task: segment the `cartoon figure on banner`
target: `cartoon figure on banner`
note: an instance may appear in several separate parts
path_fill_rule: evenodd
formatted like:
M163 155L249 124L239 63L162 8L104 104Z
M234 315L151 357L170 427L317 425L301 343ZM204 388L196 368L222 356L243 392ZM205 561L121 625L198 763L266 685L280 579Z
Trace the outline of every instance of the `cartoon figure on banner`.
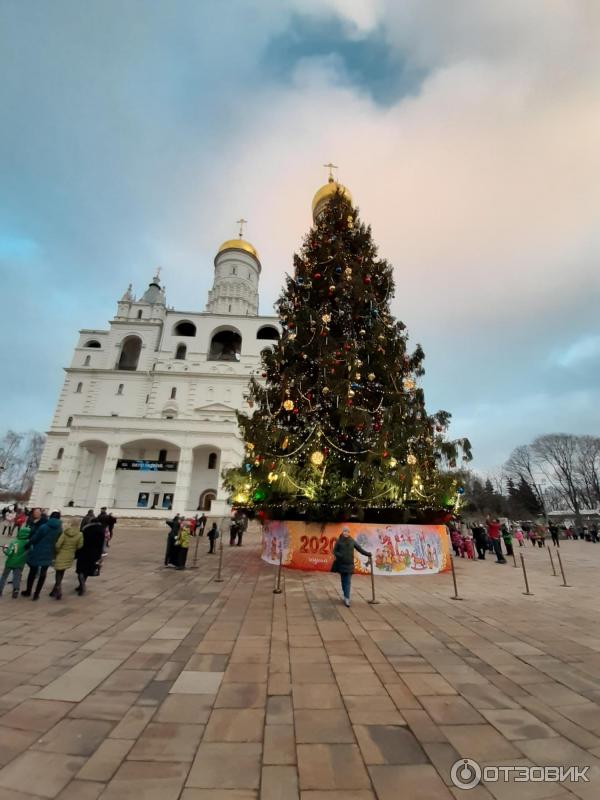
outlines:
M262 558L269 563L278 565L279 561L280 551L283 555L283 562L286 563L289 557L289 533L285 521L272 521L265 524L263 530L263 553Z

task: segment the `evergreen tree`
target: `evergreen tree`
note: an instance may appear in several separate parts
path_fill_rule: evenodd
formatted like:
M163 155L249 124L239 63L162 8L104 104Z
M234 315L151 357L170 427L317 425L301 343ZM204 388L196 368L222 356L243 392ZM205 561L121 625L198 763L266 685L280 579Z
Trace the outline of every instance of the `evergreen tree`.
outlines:
M331 520L351 517L388 519L394 510L405 510L397 518L406 518L408 509L430 510L453 506L456 486L443 469L455 466L459 456L470 459L469 441L448 441L444 436L451 416L443 410L428 416L419 379L423 374L423 351L419 345L410 353L405 325L389 313L394 287L391 264L379 258L368 227L361 223L344 187L334 184L326 202L322 203L300 253L294 256L294 276L289 276L277 305L283 333L275 348L263 356L262 378L252 378L248 398L254 413L237 415L246 444L246 457L240 469L231 470L224 476L235 504L253 507L272 517L299 515L311 519Z
M516 497L518 500L520 506L533 517L541 516L544 512L544 510L536 494L528 482L522 477L516 490Z

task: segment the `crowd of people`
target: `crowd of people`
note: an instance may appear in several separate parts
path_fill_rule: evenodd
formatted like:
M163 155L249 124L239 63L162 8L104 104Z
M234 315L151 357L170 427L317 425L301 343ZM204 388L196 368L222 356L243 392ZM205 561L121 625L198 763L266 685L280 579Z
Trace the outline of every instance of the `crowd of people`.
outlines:
M75 564L77 579L75 590L80 596L86 593L87 578L99 574L103 557L113 536L117 519L104 508L97 514L91 509L79 523L72 519L64 525L60 511L54 510L49 514L39 507L29 509L16 506L2 509L2 535L8 540L1 545L5 556L4 568L0 577L0 598L7 584L12 585L12 598L25 597L38 601L50 567L54 567L54 584L48 596L61 601L65 573ZM20 591L21 580L25 567L29 567L24 590Z
M187 518L177 513L174 518L165 522L169 529L164 560L164 567L172 566L179 570L185 569L191 537L203 537L207 526L207 516L203 513L199 516ZM230 538L230 546L241 546L244 534L248 526L248 516L238 508L232 515L229 526ZM215 521L207 532L207 538L209 545L208 554L215 554L216 543L221 534Z
M497 563L507 563L504 555L513 556L515 540L520 548L528 542L534 547L545 547L548 534L554 546L560 547L560 539L582 539L594 543L599 541L597 524L593 523L590 527L586 525L576 528L571 526L528 522L513 522L496 518L492 519L488 518L485 522L473 522L469 523L455 519L449 525L452 546L455 556L472 559L485 560L487 554L495 555Z

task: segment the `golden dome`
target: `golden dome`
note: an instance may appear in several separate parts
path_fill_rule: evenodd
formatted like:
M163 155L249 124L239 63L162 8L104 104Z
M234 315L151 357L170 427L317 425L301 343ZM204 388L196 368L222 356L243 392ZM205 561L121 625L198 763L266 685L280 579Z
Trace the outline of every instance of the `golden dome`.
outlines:
M312 207L313 217L316 217L323 207L336 192L336 191L340 191L348 201L352 204L352 198L351 194L347 188L330 177L327 184L321 187L315 194L312 203Z
M257 251L250 243L240 238L225 241L218 249L217 255L228 250L241 250L246 252L253 256L258 261L260 261Z

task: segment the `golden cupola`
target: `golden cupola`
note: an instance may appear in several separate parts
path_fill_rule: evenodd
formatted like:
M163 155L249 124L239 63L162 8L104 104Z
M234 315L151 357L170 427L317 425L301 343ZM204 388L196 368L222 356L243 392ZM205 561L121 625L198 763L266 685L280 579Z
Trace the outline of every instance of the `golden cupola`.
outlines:
M352 204L352 196L350 192L346 187L335 180L332 170L337 168L332 163L324 165L329 169L328 182L319 189L314 195L312 203L312 212L314 221L318 218L333 195L338 191Z

